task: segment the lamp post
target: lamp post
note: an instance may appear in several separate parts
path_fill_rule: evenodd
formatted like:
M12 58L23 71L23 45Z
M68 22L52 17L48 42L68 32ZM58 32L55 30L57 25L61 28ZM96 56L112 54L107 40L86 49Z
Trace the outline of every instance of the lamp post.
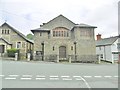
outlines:
M75 40L74 44L75 50L75 62L77 60L76 53L76 46L77 42Z
M44 41L41 43L42 47L42 61L44 61Z

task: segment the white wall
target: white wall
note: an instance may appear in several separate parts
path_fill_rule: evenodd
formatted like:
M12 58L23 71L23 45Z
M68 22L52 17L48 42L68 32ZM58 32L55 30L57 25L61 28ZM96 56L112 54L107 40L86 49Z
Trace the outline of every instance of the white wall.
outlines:
M101 57L101 60L105 60L107 61L114 62L114 60L118 60L118 54L112 54L112 52L118 52L117 46L118 40L116 40L112 45L102 46L96 47L96 54L98 55L103 54L103 59ZM100 48L101 48L101 49L100 50Z
M112 62L112 54L111 49L111 45L107 46L105 46L105 53L106 55L105 60L108 61Z
M117 44L118 42L118 38L111 46L111 52L118 52ZM117 54L112 54L112 60L119 60L119 55Z

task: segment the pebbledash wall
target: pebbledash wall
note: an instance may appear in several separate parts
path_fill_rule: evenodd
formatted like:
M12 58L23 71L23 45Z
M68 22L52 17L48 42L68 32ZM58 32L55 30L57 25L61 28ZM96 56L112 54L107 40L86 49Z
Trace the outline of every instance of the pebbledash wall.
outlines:
M41 60L46 61L44 60L52 61L56 61L58 62L63 60L74 61L88 62L88 61L92 62L96 62L97 61L96 54L96 48L94 36L94 29L98 27L88 25L86 24L76 24L68 19L62 15L59 15L59 16L53 19L46 23L42 23L44 24L39 26L41 27L33 30L31 30L34 35L34 60Z

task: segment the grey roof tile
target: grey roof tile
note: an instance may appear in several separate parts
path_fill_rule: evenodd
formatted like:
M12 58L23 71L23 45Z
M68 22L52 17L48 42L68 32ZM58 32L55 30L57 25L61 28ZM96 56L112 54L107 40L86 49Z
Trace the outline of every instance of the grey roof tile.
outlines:
M100 46L111 45L120 37L116 36L115 37L105 38L100 40L96 40L96 46Z
M13 44L11 43L5 39L1 37L0 40L2 40L8 44L11 45Z

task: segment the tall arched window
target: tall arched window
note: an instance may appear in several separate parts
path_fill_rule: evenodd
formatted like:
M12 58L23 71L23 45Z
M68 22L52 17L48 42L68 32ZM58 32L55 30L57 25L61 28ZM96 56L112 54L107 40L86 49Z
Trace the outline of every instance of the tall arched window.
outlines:
M69 37L69 29L68 29L64 27L55 27L57 28L53 29L53 37Z

